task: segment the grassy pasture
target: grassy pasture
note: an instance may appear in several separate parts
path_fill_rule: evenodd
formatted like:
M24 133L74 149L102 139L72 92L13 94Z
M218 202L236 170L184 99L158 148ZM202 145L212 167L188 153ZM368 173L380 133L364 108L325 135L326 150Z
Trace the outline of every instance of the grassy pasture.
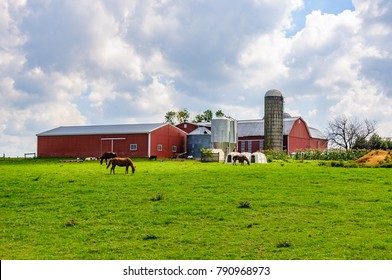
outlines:
M0 259L7 259L207 259L302 259L392 259L392 170L387 168L349 168L321 166L316 162L274 162L266 165L236 166L214 163L203 163L195 161L150 161L136 158L136 174L124 175L124 168L116 167L117 174L113 175L97 162L67 163L56 160L31 159L27 160L0 160L0 218L1 230Z

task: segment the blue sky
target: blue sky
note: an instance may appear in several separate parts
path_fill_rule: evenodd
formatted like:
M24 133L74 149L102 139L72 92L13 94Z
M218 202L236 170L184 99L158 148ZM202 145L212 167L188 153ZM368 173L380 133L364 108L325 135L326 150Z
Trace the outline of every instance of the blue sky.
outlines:
M312 11L319 10L323 13L334 14L338 14L346 10L355 10L351 0L304 0L303 3L303 7L297 10L292 13L293 21L295 25L294 29L287 33L290 35L294 34L305 26L306 16L312 12Z
M285 96L285 110L293 116L301 116L311 126L324 131L329 121L338 116L344 115L354 118L375 120L380 136L392 136L392 80L390 74L392 67L392 2L388 0L339 0L333 1L271 0L215 1L194 0L190 1L170 0L111 1L107 0L49 1L4 0L0 6L0 92L2 103L0 110L0 154L19 156L36 150L36 134L58 126L163 122L165 113L171 110L187 109L193 117L207 109L220 110L237 119L263 118L264 95L269 89L278 88Z

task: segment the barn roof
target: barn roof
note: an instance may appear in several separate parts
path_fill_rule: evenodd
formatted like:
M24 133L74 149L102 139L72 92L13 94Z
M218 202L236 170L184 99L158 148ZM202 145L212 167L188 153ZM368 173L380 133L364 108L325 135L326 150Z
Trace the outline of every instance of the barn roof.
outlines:
M327 139L325 135L319 130L315 128L309 127L308 127L310 134L312 138L321 139Z
M264 134L264 120L262 119L258 119L254 120L242 120L238 121L238 136L240 137L257 136L263 136ZM292 118L284 118L283 123L283 135L288 135L290 132L295 122L300 117L296 117Z
M198 127L198 128L189 133L188 135L211 135L211 131L205 127Z
M87 135L110 134L135 134L148 133L169 124L165 123L152 123L150 124L130 124L108 125L103 125L81 126L62 126L40 133L36 136L56 136L79 135Z
M257 119L253 120L238 120L238 137L260 136L264 136L264 119ZM283 119L283 135L289 135L292 128L294 124L300 117L289 117ZM312 138L325 139L325 137L318 129L307 127Z

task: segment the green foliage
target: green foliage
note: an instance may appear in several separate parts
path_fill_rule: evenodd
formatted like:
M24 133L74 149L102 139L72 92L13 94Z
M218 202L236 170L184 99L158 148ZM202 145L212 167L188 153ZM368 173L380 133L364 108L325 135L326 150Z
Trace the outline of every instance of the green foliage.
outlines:
M208 109L201 114L197 114L194 119L193 121L197 123L204 122L211 122L211 121L213 118L213 114L211 110L209 109ZM216 117L222 117L226 115L221 111L223 110L217 110L215 114Z
M370 138L368 141L365 137L358 137L353 147L353 149L360 149L377 150L381 149L382 150L388 150L392 149L392 141L390 140L383 140L378 134L374 133Z
M367 153L369 151L365 150L335 150L331 149L329 150L322 151L318 150L309 150L299 151L294 154L294 159L299 160L316 160L337 161L350 161L355 160L361 157Z
M265 154L266 157L268 162L270 162L278 160L284 160L284 161L288 160L289 156L286 151L270 150L262 150L264 151L260 151Z
M165 122L169 123L173 125L185 122L187 122L189 119L190 114L188 110L184 109L176 112L174 111L168 111L165 115Z
M109 176L109 171L97 162L65 163L54 160L35 159L31 160L0 160L0 170L2 177L0 188L0 222L1 226L0 255L1 260L14 259L87 259L100 260L123 259L166 259L284 259L390 259L392 244L389 230L391 226L392 172L384 168L329 168L330 161L323 161L326 165L319 165L319 161L286 161L276 160L268 164L253 164L245 168L236 168L229 164L212 163L204 164L197 161L175 161L153 162L143 159L135 159L138 169L132 177L121 174ZM238 208L239 203L251 205L248 209Z

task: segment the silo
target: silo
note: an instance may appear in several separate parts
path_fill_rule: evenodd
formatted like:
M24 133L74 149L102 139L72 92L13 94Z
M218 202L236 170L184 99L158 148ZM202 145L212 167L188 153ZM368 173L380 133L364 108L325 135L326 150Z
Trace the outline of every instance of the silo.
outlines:
M275 89L271 89L265 93L265 101L264 132L264 150L283 150L283 97L280 91Z
M237 142L237 121L231 118L223 117L218 117L211 120L211 140L213 148L218 149L222 149L226 154L235 149Z
M212 148L211 143L211 131L204 127L200 127L195 130L189 133L187 137L187 148L188 156L192 156L194 158L201 158L202 156L200 149L205 148L203 149L208 149Z

